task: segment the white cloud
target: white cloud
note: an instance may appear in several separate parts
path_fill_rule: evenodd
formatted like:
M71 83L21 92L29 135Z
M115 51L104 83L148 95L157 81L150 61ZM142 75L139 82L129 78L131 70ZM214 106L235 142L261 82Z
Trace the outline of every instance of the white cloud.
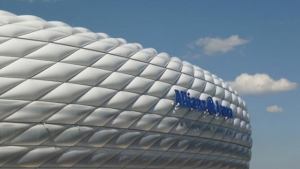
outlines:
M198 59L202 56L199 54L195 54L188 52L187 51L186 55L183 55L182 58L187 58L194 59Z
M288 80L284 78L278 79L280 80L275 80L270 77L266 74L259 74L251 75L244 73L237 77L236 77L235 81L232 81L228 82L231 86L241 94L259 94L272 93L288 91L295 89L297 86L297 84Z
M234 47L245 44L249 42L249 40L241 39L240 39L238 35L233 35L226 39L221 39L217 37L215 38L205 37L207 38L201 38L196 41L196 45L205 47L204 48L204 50L205 54L210 55L212 55L219 52L224 53L234 49Z
M267 112L272 113L278 113L283 112L283 108L278 106L279 105L272 105L274 106L270 106L266 108Z

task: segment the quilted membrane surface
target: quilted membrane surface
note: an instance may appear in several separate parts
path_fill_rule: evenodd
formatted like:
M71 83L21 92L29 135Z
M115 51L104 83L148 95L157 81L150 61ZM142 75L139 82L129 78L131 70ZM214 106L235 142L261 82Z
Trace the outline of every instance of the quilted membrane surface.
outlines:
M77 27L71 27L64 23L56 21L48 22L35 16L26 15L18 16L5 11L0 11L0 168L87 168L100 169L111 168L184 169L248 169L252 145L250 120L247 110L246 104L233 89L220 78L201 68L164 53L158 53L152 48L144 48L138 43L128 43L123 39L110 37L103 33L94 33L85 28ZM231 108L234 118L228 118L174 105L175 90L190 92L190 97L204 99L210 97L224 106Z

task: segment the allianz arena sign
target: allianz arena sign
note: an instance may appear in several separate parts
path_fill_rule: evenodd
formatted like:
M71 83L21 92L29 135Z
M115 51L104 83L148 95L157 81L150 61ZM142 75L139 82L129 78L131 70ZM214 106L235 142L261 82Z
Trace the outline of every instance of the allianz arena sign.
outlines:
M206 111L210 113L208 114L214 115L221 116L229 118L233 118L232 109L228 107L223 106L217 101L214 102L212 98L208 96L206 100L202 100L198 98L189 97L191 96L190 95L188 92L175 90L175 97L174 102L175 100L175 105L188 108L197 110L202 111Z
M143 48L139 43L129 43L121 38L113 38L104 33L95 33L83 27L72 27L63 22L55 21L47 21L36 16L28 15L17 15L0 10L0 168L36 168L47 169L51 168L70 169L176 169L249 169L249 164L252 144L250 119L245 101L239 95L235 90L222 79L206 70L176 57L172 57L165 53L160 53L152 48Z

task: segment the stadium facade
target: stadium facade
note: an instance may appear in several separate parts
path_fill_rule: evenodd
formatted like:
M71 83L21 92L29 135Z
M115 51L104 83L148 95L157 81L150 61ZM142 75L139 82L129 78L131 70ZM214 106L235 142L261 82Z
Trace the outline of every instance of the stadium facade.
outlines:
M94 33L85 28L77 27L71 27L64 23L56 21L48 22L35 16L27 15L18 16L5 11L0 11L0 168L90 168L95 169L116 168L121 169L143 168L152 169L156 168L181 169L248 169L251 156L251 128L245 102L240 98L236 91L221 79L207 71L175 57L170 57L165 53L158 53L152 48L143 49L141 45L136 43L128 43L123 39L110 37L103 33Z

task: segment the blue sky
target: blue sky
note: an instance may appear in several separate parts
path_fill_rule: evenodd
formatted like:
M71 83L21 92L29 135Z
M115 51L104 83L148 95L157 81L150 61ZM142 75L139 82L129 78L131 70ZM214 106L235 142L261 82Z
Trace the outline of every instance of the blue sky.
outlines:
M300 113L299 109L300 97L299 87L300 81L300 4L300 0L286 0L242 1L238 0L224 1L177 0L151 1L134 0L126 1L93 0L0 0L0 9L8 11L18 15L28 14L38 16L48 21L59 20L76 27L85 27L94 32L103 32L117 38L123 38L130 42L136 42L142 44L145 48L150 47L154 48L159 52L165 52L172 56L176 56L208 70L229 82L240 92L242 97L246 102L250 113L254 144L252 150L251 169L299 169L300 150ZM248 79L252 83L245 83Z

